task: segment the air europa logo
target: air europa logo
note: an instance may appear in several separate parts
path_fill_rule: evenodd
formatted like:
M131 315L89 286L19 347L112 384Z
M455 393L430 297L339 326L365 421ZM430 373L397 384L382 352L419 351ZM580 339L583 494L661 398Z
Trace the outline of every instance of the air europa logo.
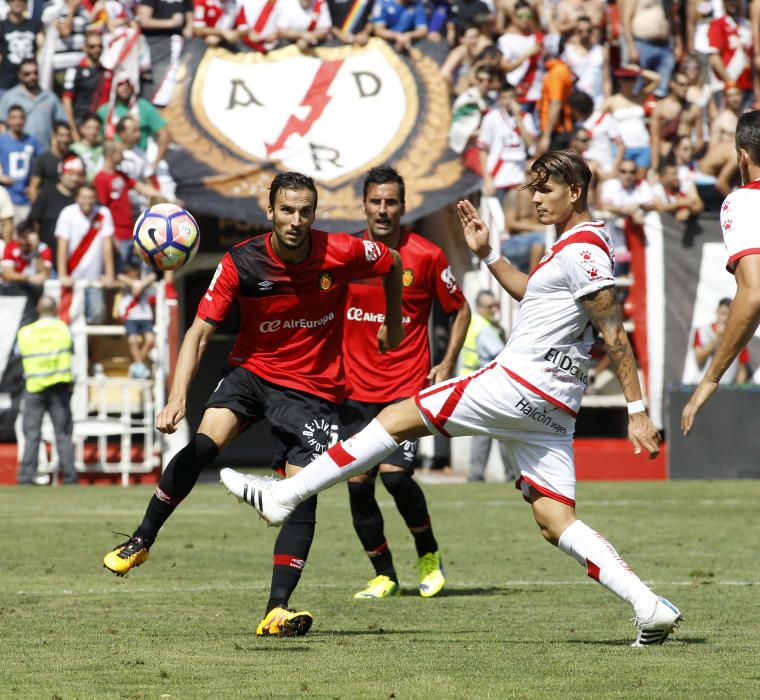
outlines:
M304 328L308 329L321 327L333 320L336 316L331 312L320 318L312 320L303 318L297 319L287 319L285 320L277 319L260 322L259 331L262 333L274 333L283 330L290 330Z

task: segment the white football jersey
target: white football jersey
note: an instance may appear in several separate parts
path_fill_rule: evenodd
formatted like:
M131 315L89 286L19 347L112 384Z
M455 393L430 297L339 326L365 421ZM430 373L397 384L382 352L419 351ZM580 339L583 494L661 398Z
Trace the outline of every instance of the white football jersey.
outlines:
M760 209L760 178L730 193L725 199L721 208L720 219L723 236L728 255L727 270L733 274L739 259L750 254L760 254L760 233L758 229L756 220Z
M615 284L613 276L614 256L613 245L602 221L582 222L563 234L548 251L529 279L517 319L505 350L496 358L512 378L536 394L573 415L577 414L585 388L589 380L590 350L593 343L593 333L588 315L580 301L582 297Z

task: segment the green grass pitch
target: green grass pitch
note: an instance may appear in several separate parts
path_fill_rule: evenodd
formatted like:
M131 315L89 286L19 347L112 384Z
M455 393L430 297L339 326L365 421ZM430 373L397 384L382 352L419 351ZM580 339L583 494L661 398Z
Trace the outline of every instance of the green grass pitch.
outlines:
M290 603L313 612L316 621L308 636L294 639L260 639L254 635L267 598L274 531L217 485L200 484L167 523L146 564L120 580L101 567L102 556L121 539L110 531L131 532L142 516L151 491L148 487L0 488L0 698L224 698L228 697L411 698L674 698L760 698L760 482L580 483L578 516L607 536L634 570L683 610L687 621L662 648L630 649L635 634L629 607L591 581L579 565L541 540L528 507L512 487L500 484L426 485L433 522L444 556L449 584L441 596L426 601L417 596L414 546L387 494L378 486L388 537L402 581L403 597L382 601L355 601L352 596L373 574L351 526L345 485L321 495L316 539L300 586Z

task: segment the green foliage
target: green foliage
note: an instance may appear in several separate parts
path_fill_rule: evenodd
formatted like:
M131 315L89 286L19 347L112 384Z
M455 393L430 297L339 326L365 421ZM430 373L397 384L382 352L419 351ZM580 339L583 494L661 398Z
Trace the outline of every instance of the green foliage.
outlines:
M101 568L102 555L124 538L110 531L131 532L142 516L151 490L145 487L9 488L0 490L0 649L0 698L215 698L238 697L417 698L760 697L760 558L757 551L760 510L760 482L694 482L580 484L579 516L614 542L622 557L659 592L681 607L687 620L664 647L631 650L627 645L635 637L630 608L592 582L578 564L541 540L528 508L511 485L477 484L425 487L450 584L440 597L424 601L416 593L414 546L387 494L378 486L389 539L402 580L403 597L381 601L353 600L351 595L374 575L351 526L345 486L321 495L316 540L300 586L290 604L310 610L316 618L310 635L296 639L261 639L254 636L268 593L272 544L276 534L217 485L200 485L168 522L146 563L121 580Z

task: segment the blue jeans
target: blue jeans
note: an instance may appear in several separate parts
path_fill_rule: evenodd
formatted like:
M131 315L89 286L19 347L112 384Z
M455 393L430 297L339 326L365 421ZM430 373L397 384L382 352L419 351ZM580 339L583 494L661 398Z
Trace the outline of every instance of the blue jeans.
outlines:
M648 69L656 72L662 77L659 85L655 91L656 97L665 97L668 93L668 85L675 66L675 60L673 52L673 48L670 42L658 43L652 43L638 39L634 39L635 46L639 54L639 66L643 69Z
M530 262L530 254L531 248L535 245L545 245L545 233L536 231L515 234L502 243L502 253L512 264L523 272L527 273Z
M103 288L87 288L84 290L85 312L85 317L88 325L98 325L103 324L106 318L106 312L104 292Z

